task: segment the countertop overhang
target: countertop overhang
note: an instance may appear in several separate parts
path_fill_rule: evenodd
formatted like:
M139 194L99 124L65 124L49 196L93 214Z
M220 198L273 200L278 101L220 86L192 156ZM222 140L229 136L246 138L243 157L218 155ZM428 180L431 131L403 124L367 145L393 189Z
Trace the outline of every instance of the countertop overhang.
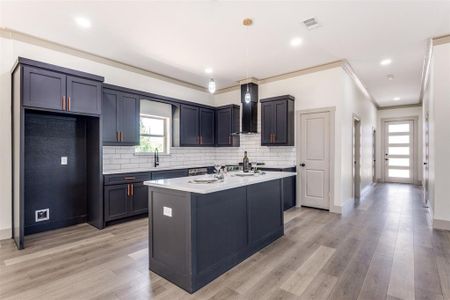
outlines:
M220 182L204 184L196 183L191 182L196 178L203 178L205 175L167 179L153 180L145 181L144 184L150 187L161 188L186 192L202 194L206 194L240 187L264 182L298 175L294 172L277 172L267 171L262 174L256 174L253 176L244 177L236 176L234 172L231 172L225 176L224 181Z

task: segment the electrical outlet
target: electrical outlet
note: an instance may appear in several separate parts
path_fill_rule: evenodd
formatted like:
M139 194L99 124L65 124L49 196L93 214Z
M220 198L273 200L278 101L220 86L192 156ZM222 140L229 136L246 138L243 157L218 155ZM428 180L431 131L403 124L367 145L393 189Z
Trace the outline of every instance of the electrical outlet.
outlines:
M68 160L67 156L62 156L61 159L61 165L67 165L68 161Z
M46 209L38 210L35 211L35 222L39 222L47 220L49 220L50 216L49 215L49 208Z
M172 217L172 208L168 207L165 207L164 205L163 210L163 215L165 216Z

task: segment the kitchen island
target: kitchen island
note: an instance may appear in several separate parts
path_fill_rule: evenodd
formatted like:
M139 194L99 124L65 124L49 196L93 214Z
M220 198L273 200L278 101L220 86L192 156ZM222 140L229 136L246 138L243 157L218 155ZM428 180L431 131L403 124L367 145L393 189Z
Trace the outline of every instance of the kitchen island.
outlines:
M274 241L284 234L283 217L283 178L297 175L293 172L266 172L246 177L241 177L231 173L225 176L224 181L206 184L193 183L199 176L147 181L143 183L149 187L149 269L191 293L201 288L231 268Z

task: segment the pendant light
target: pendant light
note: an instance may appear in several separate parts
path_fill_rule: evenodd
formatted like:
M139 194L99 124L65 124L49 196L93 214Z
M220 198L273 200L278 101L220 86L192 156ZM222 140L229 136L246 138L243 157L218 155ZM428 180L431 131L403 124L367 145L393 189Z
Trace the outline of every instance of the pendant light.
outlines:
M246 92L244 96L244 100L247 104L251 102L252 101L251 96L249 89L249 83L248 81L247 83L247 88ZM253 22L252 19L248 18L247 18L243 20L243 25L246 26L247 30L247 43L248 41L248 30L249 26L251 26ZM248 55L249 57L248 42L246 45L246 76L247 82L249 78L248 71Z
M208 85L208 89L211 94L214 94L216 90L216 84L213 78L212 77L209 81Z

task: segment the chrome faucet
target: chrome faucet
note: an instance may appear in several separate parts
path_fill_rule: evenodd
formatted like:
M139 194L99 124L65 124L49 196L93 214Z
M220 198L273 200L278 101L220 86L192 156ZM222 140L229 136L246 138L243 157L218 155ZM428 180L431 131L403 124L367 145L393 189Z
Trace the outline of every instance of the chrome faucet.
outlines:
M155 148L154 155L154 167L158 167L159 165L159 153L158 148Z

